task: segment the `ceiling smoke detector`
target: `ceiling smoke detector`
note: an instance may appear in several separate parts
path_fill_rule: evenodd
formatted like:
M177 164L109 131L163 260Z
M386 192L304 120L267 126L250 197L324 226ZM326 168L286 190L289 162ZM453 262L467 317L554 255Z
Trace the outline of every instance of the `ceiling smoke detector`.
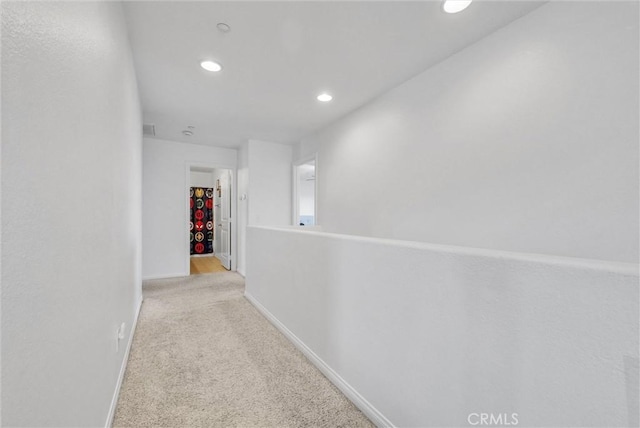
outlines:
M222 33L228 33L231 31L231 27L227 24L222 22L217 24L217 29Z

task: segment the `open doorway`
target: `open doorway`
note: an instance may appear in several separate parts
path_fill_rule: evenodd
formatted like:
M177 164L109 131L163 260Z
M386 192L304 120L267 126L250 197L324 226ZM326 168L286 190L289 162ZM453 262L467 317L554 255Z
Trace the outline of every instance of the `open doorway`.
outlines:
M294 203L293 224L300 226L314 226L318 224L317 217L316 195L317 191L316 182L317 162L315 155L294 163Z
M189 171L189 268L190 274L198 274L220 272L231 270L232 230L231 214L232 196L232 170L221 168L211 168L196 166L190 166Z

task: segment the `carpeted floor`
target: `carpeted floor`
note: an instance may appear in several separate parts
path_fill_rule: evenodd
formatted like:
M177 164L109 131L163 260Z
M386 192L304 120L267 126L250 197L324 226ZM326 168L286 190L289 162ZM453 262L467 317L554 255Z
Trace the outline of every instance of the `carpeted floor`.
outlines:
M197 275L176 279L146 281L143 288L144 300L114 420L114 427L373 427L372 423L349 401L276 329L243 297L244 283L242 277L234 272Z

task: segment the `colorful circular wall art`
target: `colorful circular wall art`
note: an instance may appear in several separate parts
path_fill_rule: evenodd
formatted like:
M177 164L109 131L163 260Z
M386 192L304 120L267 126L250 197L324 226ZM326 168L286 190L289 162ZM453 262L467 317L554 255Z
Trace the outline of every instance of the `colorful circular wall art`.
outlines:
M214 189L212 188L190 187L190 232L190 254L213 254L213 246L214 232L213 234L214 205L213 201Z

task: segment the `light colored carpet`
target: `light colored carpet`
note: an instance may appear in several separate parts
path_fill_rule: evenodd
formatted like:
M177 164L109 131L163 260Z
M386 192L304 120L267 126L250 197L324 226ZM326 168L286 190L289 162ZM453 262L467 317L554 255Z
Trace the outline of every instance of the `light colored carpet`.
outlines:
M144 300L114 420L114 427L373 427L372 423L343 395L276 329L243 297L244 283L242 277L234 272L199 275L177 279L146 281L143 288Z

